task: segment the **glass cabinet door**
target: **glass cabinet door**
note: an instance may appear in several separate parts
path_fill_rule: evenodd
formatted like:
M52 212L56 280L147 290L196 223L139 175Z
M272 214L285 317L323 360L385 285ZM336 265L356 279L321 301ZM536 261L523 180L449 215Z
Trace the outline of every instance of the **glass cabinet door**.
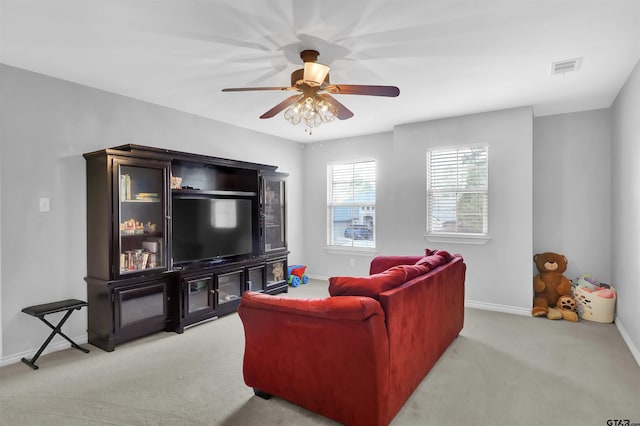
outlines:
M220 305L234 301L239 300L244 289L244 283L243 279L244 271L242 270L230 272L216 275L217 285L218 304Z
M246 290L259 292L263 292L264 288L265 278L265 265L261 265L259 266L247 268L247 283Z
M213 284L213 279L211 275L204 277L186 280L187 287L187 314L192 314L192 313L204 310L213 310L214 306L214 301L212 300Z
M266 263L266 289L268 290L283 283L286 283L287 263L287 258L282 258L271 261Z
M263 175L263 203L262 207L263 221L263 252L267 253L279 250L283 250L287 248L286 235L285 196L285 177L277 175Z
M136 160L116 160L115 167L117 171L114 175L117 187L115 191L118 209L117 228L115 233L117 237L115 264L119 275L138 273L150 270L167 268L166 242L167 234L167 182L168 166L163 163L148 162Z

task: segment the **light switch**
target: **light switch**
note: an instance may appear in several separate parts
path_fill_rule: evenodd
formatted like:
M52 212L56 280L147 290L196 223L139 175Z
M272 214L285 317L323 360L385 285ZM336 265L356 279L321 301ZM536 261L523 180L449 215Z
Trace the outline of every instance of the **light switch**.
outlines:
M39 206L40 212L49 212L50 210L50 199L48 198L40 198L39 201Z

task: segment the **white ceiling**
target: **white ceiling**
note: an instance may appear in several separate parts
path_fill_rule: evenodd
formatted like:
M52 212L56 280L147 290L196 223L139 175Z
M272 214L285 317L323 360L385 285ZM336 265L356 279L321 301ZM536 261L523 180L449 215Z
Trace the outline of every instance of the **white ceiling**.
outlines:
M609 107L640 57L640 0L170 0L0 0L0 59L2 63L293 140L307 142L388 131L398 124L533 104L535 116ZM309 136L302 125L292 126L280 115L263 121L257 117L290 95L287 91L222 93L221 88L251 86L289 86L291 72L302 65L298 52L307 48L320 51L318 61L331 67L331 83L393 85L400 87L399 98L342 95L335 97L356 114L354 118L322 125ZM551 62L582 56L580 71L550 76Z

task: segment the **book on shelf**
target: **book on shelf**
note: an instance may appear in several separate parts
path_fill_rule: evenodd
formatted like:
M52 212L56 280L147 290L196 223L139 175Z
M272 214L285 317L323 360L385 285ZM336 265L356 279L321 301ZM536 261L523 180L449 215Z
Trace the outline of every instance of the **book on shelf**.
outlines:
M131 180L130 175L126 174L122 174L120 178L120 188L121 200L130 200L131 198Z

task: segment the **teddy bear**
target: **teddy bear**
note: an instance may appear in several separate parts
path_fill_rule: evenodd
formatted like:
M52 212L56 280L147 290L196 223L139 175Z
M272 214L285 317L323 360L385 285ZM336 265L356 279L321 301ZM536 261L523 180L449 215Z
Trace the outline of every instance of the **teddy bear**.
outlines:
M576 301L570 296L560 296L557 303L555 307L549 307L549 312L547 315L548 318L553 319L564 319L568 321L574 322L578 322L578 316L576 311L577 305Z
M284 271L283 264L282 262L278 262L274 264L273 265L272 270L273 280L276 281L280 281L284 279Z
M566 270L568 262L565 256L551 252L545 252L534 256L533 260L539 272L533 279L533 288L535 293L532 311L532 316L536 317L545 316L550 319L565 319L569 321L576 322L578 318L575 312L575 302L571 296L571 283L563 274ZM566 296L562 301L563 305L558 304L560 298ZM573 303L573 309L570 308L571 302Z

